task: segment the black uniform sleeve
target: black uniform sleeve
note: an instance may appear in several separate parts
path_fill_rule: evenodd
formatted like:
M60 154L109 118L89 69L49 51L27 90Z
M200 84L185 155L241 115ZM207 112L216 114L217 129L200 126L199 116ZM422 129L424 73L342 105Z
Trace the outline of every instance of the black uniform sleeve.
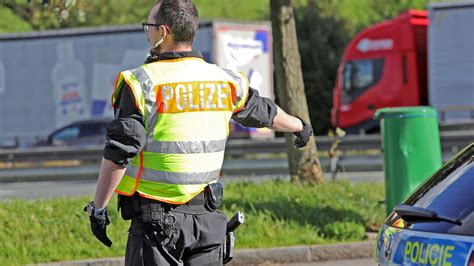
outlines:
M134 97L128 85L124 81L121 86L118 98L115 104L115 119L111 121L107 127L106 143L103 152L103 157L114 162L118 165L124 166L129 163L131 159L139 153L145 144L146 137L146 133L142 114L139 111L136 107Z
M233 114L232 119L243 126L256 128L269 127L273 126L273 120L277 113L277 107L273 100L268 98L262 97L259 95L258 91L252 88L249 88L249 94L246 102L243 108L237 112Z

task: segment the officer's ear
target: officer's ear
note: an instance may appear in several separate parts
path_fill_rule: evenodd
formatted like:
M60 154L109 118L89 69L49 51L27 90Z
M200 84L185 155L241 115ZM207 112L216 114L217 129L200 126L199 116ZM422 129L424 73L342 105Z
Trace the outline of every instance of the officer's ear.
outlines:
M167 25L160 25L159 27L160 29L160 34L162 39L166 38L166 36L170 35L171 37L171 30L169 26Z

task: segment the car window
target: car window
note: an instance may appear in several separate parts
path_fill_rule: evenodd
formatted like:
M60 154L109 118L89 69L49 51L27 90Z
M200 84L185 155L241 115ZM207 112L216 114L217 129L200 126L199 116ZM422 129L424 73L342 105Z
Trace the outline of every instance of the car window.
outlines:
M405 204L424 208L435 211L440 215L456 219L462 222L461 226L446 222L419 222L412 224L407 227L409 229L441 233L468 235L474 236L474 164L473 160L474 152L474 144L460 155L447 164L418 189L406 200Z
M380 79L383 72L384 63L384 59L378 58L377 59L359 60L352 60L345 63L343 73L343 94L342 100L344 104L348 104L355 99L365 91L369 88L377 83Z
M70 126L72 127L67 127L57 132L52 135L51 140L53 143L58 142L67 142L72 140L78 138L80 129L76 126Z
M81 125L79 138L80 137L86 137L99 136L103 136L105 137L106 132L106 128L107 124L105 123L92 123L90 124L85 124Z

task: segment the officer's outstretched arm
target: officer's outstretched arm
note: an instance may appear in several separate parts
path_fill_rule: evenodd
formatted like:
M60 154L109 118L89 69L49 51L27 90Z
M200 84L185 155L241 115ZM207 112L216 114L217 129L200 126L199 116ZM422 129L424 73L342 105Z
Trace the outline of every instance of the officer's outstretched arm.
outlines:
M292 132L295 136L293 143L296 148L301 148L306 146L309 141L311 136L313 132L311 125L303 120L301 118L289 115L285 112L279 107L277 107L277 113L273 120L272 129L277 131L288 132Z
M249 88L249 93L243 108L233 114L232 119L236 122L247 127L257 127L255 128L267 127L276 131L287 132L292 132L296 137L294 141L295 147L300 148L305 146L309 142L312 131L310 124L299 118L288 114L275 104L273 100L264 97L260 97L257 90Z
M292 116L288 114L279 107L277 107L277 114L275 115L271 129L282 132L299 132L303 130L303 124L302 122L299 118Z

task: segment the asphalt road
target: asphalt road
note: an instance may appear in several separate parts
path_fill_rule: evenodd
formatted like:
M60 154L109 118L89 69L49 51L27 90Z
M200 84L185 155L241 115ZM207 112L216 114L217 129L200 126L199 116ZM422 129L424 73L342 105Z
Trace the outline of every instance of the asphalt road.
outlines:
M18 198L31 200L58 197L65 197L87 195L92 195L95 191L96 180L85 179L83 180L74 180L66 181L62 180L52 181L26 182L0 183L0 200L4 200ZM383 182L383 173L379 172L356 172L352 173L342 173L338 174L337 179L342 180L348 180L354 182ZM273 179L278 179L289 180L289 176L248 176L246 177L225 177L220 179L223 183L240 181L255 182L263 181ZM327 176L329 181L331 177Z
M66 181L62 180L52 181L26 182L0 183L0 200L4 200L18 198L31 200L58 197L65 197L87 195L93 195L95 191L96 180L86 179L81 180L74 180ZM352 173L342 173L338 174L337 179L342 180L348 180L352 182L383 182L383 172L354 172ZM273 179L278 179L289 180L289 176L283 176L258 176L236 177L224 177L220 179L223 183L240 181L255 182L263 181ZM330 176L325 177L330 180Z
M17 199L24 199L31 200L52 198L90 195L92 196L95 192L96 184L97 180L91 179L85 179L81 180L74 180L66 181L62 180L50 181L26 182L0 183L0 200ZM289 176L264 176L262 177L256 177L222 178L223 184L230 180L235 181L261 181L278 178L288 180Z
M294 264L290 264L288 265L295 266L376 266L377 264L373 259L369 258L370 259L361 259L343 260L329 261L325 262L311 263L300 264L296 263Z
M80 180L78 181L53 181L31 182L1 183L0 184L0 200L3 200L17 198L33 200L34 199L40 199L58 197L64 197L84 195L91 195L95 192L96 180Z

